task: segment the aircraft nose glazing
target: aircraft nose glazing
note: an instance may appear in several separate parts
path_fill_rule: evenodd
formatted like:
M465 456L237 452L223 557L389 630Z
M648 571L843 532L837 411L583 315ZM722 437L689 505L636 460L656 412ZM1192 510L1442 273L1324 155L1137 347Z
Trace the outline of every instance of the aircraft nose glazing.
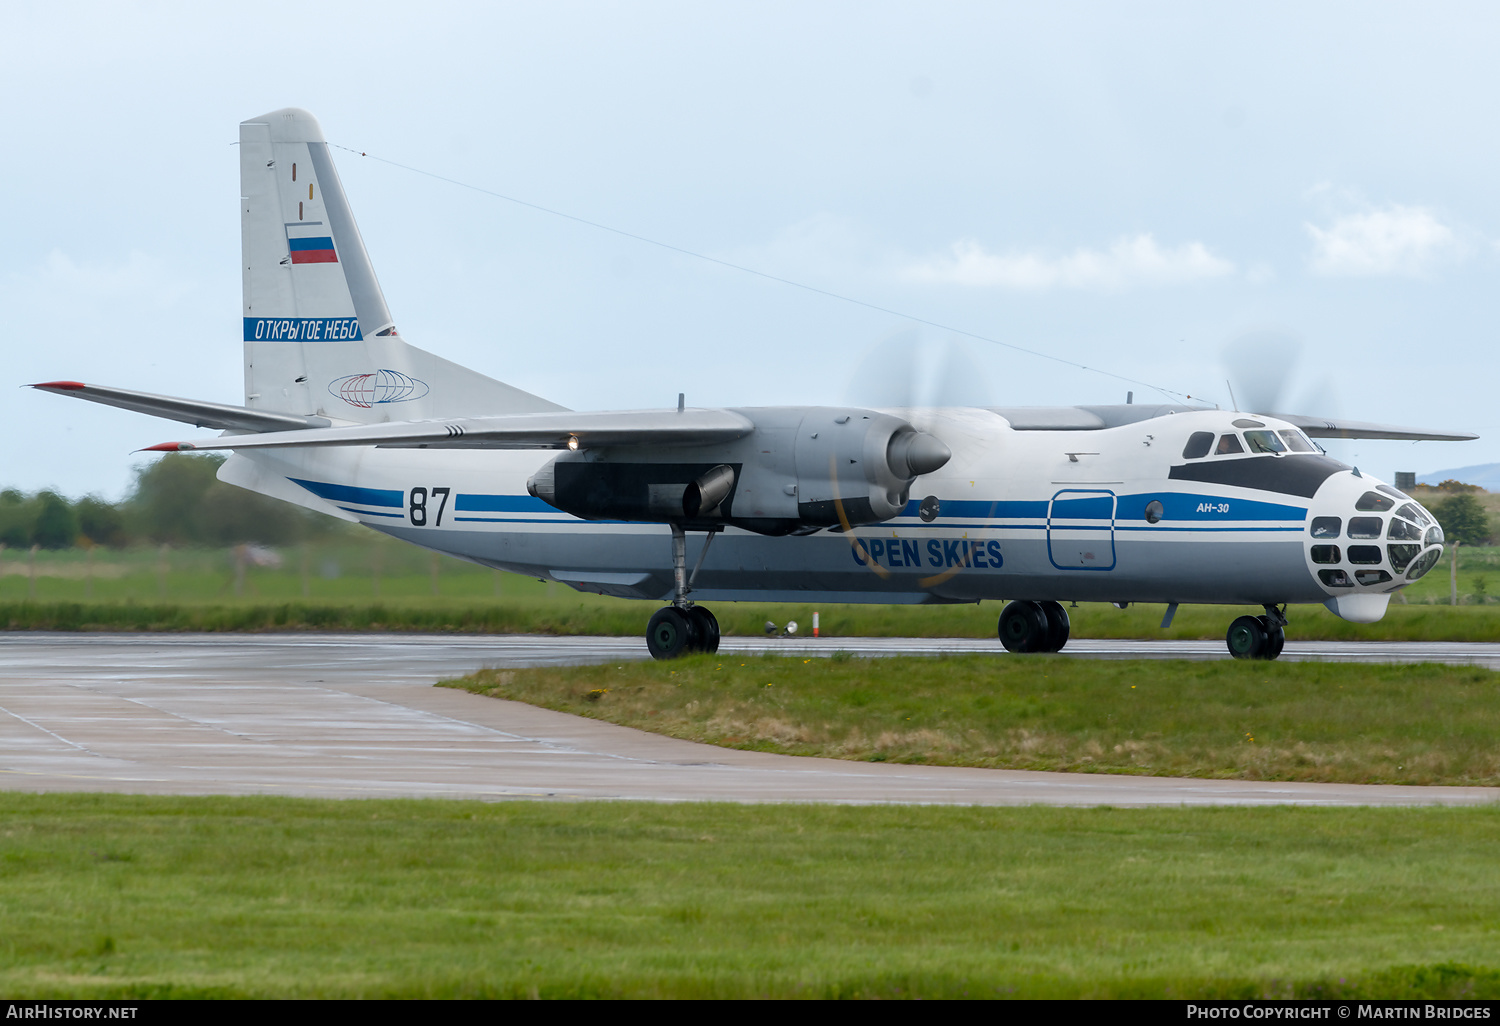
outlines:
M1388 486L1362 479L1353 493L1341 488L1311 509L1307 539L1307 553L1311 569L1329 595L1363 592L1391 593L1415 581L1435 567L1443 552L1444 534L1432 514L1408 496Z

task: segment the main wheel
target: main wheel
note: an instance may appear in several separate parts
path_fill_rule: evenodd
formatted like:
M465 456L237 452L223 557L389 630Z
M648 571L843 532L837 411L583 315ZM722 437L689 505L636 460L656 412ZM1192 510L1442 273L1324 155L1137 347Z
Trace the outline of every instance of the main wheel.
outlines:
M1043 651L1058 652L1066 645L1070 635L1070 622L1066 609L1057 601L1045 601L1040 604L1048 625L1046 643Z
M693 622L696 629L697 641L694 651L712 654L718 651L720 640L720 628L716 618L707 608L700 606L694 606L688 612L688 616Z
M648 623L647 638L648 648L652 657L659 660L672 659L694 649L699 638L694 620L677 608L669 606L658 610Z
M1256 659L1271 658L1266 654L1269 641L1266 628L1260 618L1247 615L1238 618L1232 623L1226 635L1226 644L1231 655L1238 659Z
M1268 617L1262 616L1257 618L1261 623L1267 635L1267 644L1262 659L1273 660L1279 657L1284 647L1285 639L1284 629L1271 624Z
M1039 603L1027 600L1016 600L1008 603L1001 612L998 623L998 636L1006 650L1015 653L1031 653L1044 651L1049 637L1048 617Z

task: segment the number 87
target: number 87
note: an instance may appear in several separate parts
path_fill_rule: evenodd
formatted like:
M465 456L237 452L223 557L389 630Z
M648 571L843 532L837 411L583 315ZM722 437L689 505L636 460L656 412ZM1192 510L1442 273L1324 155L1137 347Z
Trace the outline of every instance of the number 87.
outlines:
M427 526L429 490L423 486L410 489L408 509L409 520L413 526ZM431 498L440 499L435 513L434 526L441 526L442 519L451 490L449 487L435 487L431 489Z

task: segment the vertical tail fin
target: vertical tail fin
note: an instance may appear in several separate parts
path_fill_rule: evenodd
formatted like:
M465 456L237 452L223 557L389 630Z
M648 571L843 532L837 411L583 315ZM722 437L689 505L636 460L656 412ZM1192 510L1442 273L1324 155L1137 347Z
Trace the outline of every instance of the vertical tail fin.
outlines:
M316 118L304 110L285 109L240 124L245 341L354 341L392 329L392 320Z
M240 127L243 306L247 406L283 412L319 415L360 422L555 410L562 407L409 346L398 335L316 117L305 111L289 107L243 122Z

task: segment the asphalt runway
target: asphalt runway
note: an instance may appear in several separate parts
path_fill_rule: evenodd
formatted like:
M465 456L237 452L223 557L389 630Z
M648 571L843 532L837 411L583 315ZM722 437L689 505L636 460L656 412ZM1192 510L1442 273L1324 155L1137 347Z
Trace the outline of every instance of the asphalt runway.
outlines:
M911 766L775 756L696 744L431 685L482 667L569 665L647 658L642 639L424 635L0 634L0 789L35 791L98 791L158 794L271 794L334 797L544 798L691 801L967 804L975 805L1478 804L1500 799L1500 789L1246 782ZM1374 662L1430 661L1500 667L1500 644L1289 642L1282 658ZM723 653L783 652L787 655L1005 653L997 642L971 640L739 638L724 640ZM1221 642L1071 641L1067 654L1089 658L1228 658Z

